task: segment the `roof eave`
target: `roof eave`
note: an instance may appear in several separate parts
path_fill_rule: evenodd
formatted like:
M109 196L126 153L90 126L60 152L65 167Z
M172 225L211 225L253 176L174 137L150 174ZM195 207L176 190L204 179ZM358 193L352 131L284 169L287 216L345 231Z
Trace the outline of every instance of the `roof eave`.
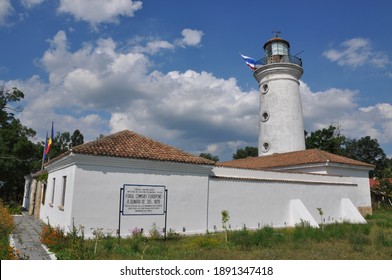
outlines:
M335 167L349 169L354 169L367 171L374 170L375 166L371 165L361 165L342 163L332 162L328 160L324 162L310 163L295 165L277 166L266 168L269 169L273 170L298 169L308 168L321 167Z

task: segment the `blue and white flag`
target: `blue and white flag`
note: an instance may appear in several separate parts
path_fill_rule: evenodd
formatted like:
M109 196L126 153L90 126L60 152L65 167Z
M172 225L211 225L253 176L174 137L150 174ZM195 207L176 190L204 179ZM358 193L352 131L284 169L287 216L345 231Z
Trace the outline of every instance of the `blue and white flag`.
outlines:
M241 57L243 58L245 62L252 70L256 70L256 60L250 57L243 55L240 52Z

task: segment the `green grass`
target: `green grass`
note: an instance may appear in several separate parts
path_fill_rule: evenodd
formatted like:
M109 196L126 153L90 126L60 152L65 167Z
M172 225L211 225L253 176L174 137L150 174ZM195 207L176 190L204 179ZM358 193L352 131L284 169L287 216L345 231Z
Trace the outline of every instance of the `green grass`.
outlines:
M345 223L326 225L319 229L312 228L304 224L298 225L294 228L276 229L268 227L253 231L248 230L228 231L228 241L226 242L224 233L211 233L195 236L182 236L176 235L166 240L157 238L151 239L138 235L134 237L121 239L120 243L116 237L102 236L97 240L85 240L73 236L73 238L66 237L68 240L62 248L57 247L54 252L59 259L102 259L106 260L125 259L139 259L160 260L171 259L182 260L198 259L202 260L221 259L275 259L279 260L294 259L313 259L317 260L332 259L392 259L392 209L377 209L372 216L367 217L368 224L353 224Z

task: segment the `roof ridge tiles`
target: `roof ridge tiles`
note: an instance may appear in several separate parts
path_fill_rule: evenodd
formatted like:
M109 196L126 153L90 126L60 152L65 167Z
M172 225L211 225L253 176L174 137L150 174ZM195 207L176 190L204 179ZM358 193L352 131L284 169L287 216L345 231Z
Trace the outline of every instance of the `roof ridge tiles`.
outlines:
M261 156L253 158L249 158L241 159L218 163L219 166L232 167L254 169L267 169L302 165L326 163L333 163L357 166L361 166L371 168L375 167L373 165L352 159L345 157L337 155L324 151L317 149L307 149L309 150L304 150L284 153Z
M90 142L73 147L68 153L81 154L97 156L101 156L126 158L175 162L205 165L215 165L215 162L202 158L169 145L136 133L129 130L124 130L119 132L106 136ZM62 157L61 154L58 158Z

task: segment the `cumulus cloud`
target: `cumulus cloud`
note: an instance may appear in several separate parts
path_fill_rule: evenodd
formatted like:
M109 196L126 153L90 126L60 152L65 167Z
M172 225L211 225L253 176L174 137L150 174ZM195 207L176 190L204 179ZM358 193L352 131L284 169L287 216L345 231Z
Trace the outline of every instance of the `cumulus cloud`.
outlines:
M257 147L258 123L258 90L245 91L240 88L235 78L222 79L206 71L197 72L193 70L161 72L153 69L150 64L151 60L147 53L136 52L132 49L126 50L111 38L100 39L95 42L84 43L79 49L70 50L65 32L59 31L49 42L50 46L39 60L49 76L49 83L44 83L37 75L26 81L15 81L14 85L22 89L26 95L25 101L27 105L21 115L22 123L37 130L44 136L53 119L59 131L72 131L79 128L88 140L93 140L100 134L107 134L126 129L132 130L136 132L194 153L209 152L219 156L221 160L229 160L236 149L248 145ZM392 106L389 102L361 108L357 102L359 91L333 88L323 91L315 92L303 81L300 85L306 131L313 131L334 124L341 124L344 135L354 138L358 138L368 135L378 139L380 143L392 143Z
M341 126L343 135L353 138L359 138L367 136L378 139L379 142L384 144L392 142L392 105L389 103L380 103L373 106L361 107L357 104L356 100L359 93L356 91L345 89L337 89L333 88L322 92L312 92L310 88L302 81L300 86L303 108L305 127L306 131L312 131L327 127L332 124Z
M13 12L13 8L10 0L0 0L0 25L5 25L7 22L7 17Z
M176 43L178 45L183 47L188 46L196 46L200 44L201 42L202 36L205 34L201 31L192 29L183 29L181 35L182 33L183 38L177 40Z
M381 52L373 50L370 40L363 38L352 38L341 43L339 49L329 49L322 54L327 58L333 62L337 62L340 66L347 66L355 68L365 65L370 65L378 68L382 68L387 66L390 62L389 57L385 54Z
M119 17L122 16L132 17L136 11L142 9L142 2L138 1L126 0L118 0L114 1L110 0L97 0L91 1L69 0L60 0L60 5L58 11L62 13L66 13L70 14L76 18L74 19L88 22L94 26L101 23L112 22L117 22Z
M172 50L176 47L171 43L167 42L169 41L158 40L154 40L156 41L151 41L149 42L144 46L139 45L135 46L134 46L133 50L134 52L150 54L155 54L162 50Z
M21 0L21 4L25 7L27 8L31 8L38 5L42 4L45 0Z
M30 120L29 125L34 128L42 126L38 119L56 120L57 126L69 131L78 128L84 133L85 130L90 131L88 135L94 139L93 128L95 129L95 138L99 132L105 134L129 128L137 132L190 151L204 151L213 147L215 151L226 151L231 155L234 146L257 139L257 91L243 92L238 86L234 78L226 79L218 78L211 73L188 70L183 72L173 71L166 73L151 70L149 57L145 54L121 48L110 38L97 40L96 42L84 43L80 49L70 51L65 31L59 31L49 42L50 46L39 61L49 76L49 85L44 85L37 76L23 86L29 92L33 92L32 97L25 99L29 104L21 115L23 120Z
M351 112L357 108L356 99L358 92L353 90L332 88L325 91L317 92L312 92L308 85L301 80L300 87L305 125L305 126L312 131L325 127L332 123L344 118L347 112Z
M133 52L143 53L152 55L157 53L163 50L175 50L176 47L192 47L199 46L201 43L202 37L204 33L199 30L187 29L183 29L181 33L183 37L179 39L174 40L172 43L167 41L153 38L145 38L138 36L132 42L136 44L132 49ZM147 39L148 41L144 46L140 44Z

